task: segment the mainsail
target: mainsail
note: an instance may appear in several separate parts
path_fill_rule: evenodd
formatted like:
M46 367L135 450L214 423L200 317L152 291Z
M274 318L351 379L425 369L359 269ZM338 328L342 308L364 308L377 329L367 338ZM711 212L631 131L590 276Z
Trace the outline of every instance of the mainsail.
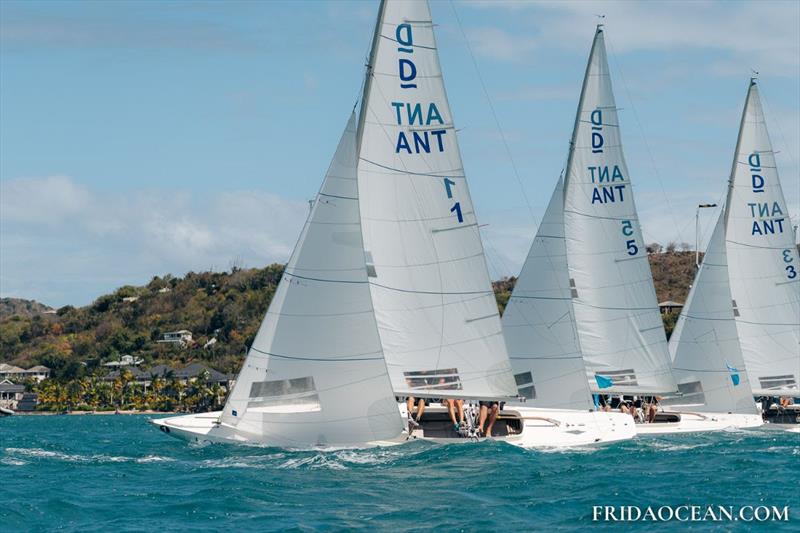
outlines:
M593 404L586 380L586 370L583 360L572 306L564 232L563 195L563 180L559 179L530 249L502 318L502 323L519 394L534 406L570 409L592 409Z
M757 414L745 367L732 308L725 240L724 213L719 218L691 290L668 345L673 358L673 370L681 396L664 400L663 405L691 406L692 411L726 413Z
M293 447L358 444L395 437L401 433L402 425L385 364L370 297L361 236L356 168L356 122L352 114L298 242L222 414L221 422L256 440L278 446Z
M753 391L757 395L798 395L800 376L800 265L791 222L777 172L776 161L767 129L756 82L752 80L749 86L730 178L726 206L726 238L733 308L745 362Z
M658 307L650 268L634 202L629 173L623 155L617 111L608 67L602 27L598 27L588 62L575 124L565 178L564 193L564 223L572 298L581 346L592 391L624 393L663 393L675 390L666 339Z
M429 7L426 1L406 0L382 1L360 114L358 180L364 248L371 293L386 362L395 392L401 395L486 398L517 395L477 223L462 164L453 120L445 91Z

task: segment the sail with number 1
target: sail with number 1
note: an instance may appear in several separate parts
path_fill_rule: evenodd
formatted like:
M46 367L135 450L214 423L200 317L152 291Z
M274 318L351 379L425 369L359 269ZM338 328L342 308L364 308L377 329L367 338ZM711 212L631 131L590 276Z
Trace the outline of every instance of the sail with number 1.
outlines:
M428 2L400 0L382 3L371 64L360 114L359 192L364 241L371 292L383 348L395 392L401 395L465 398L495 398L516 396L517 391L509 362L496 303L444 85Z

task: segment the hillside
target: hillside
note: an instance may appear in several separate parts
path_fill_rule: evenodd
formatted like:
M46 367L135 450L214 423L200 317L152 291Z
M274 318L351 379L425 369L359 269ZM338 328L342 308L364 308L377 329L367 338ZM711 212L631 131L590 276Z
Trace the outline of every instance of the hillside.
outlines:
M16 306L13 315L0 317L0 361L24 367L42 364L53 369L56 377L68 379L91 373L102 363L129 354L143 358L146 365L183 363L202 361L223 372L237 373L247 346L251 344L283 271L283 266L275 264L261 269L238 269L222 273L190 273L181 278L171 276L155 277L144 287L123 286L111 294L101 296L89 306L78 308L67 306L58 309L55 315L29 312L37 306ZM684 302L694 273L693 252L667 252L649 255L659 301L669 299ZM165 332L189 329L193 335L193 342L184 348L174 344L159 343ZM493 283L499 307L503 309L513 289L515 277ZM667 329L671 331L675 317L667 317ZM218 339L211 347L203 347L212 338Z
M31 317L42 314L48 311L53 311L50 307L33 300L29 300L16 298L0 298L0 320L16 315Z

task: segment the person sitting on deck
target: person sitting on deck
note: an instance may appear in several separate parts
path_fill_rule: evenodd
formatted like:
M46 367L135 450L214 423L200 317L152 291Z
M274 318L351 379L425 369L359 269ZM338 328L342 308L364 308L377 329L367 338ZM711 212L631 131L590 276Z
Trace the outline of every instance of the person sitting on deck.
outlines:
M499 413L505 402L489 401L479 401L480 409L479 414L478 435L484 434L488 438L492 438L492 429L494 424L498 417ZM487 420L488 417L489 422L484 432L484 426Z
M414 427L418 427L425 409L427 402L425 398L421 398L416 402L413 396L408 396L407 401L408 421L410 426ZM415 403L416 405L416 415L413 414Z
M450 418L453 423L455 431L459 433L459 430L465 423L463 405L464 401L461 399L443 399L442 404L447 407Z

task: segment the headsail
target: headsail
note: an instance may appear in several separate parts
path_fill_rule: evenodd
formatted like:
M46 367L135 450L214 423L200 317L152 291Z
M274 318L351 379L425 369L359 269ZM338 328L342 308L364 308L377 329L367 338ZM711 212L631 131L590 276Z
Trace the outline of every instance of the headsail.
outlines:
M372 297L384 352L395 392L402 395L453 397L495 397L516 395L516 391L476 219L465 176L443 80L429 7L426 1L388 0L383 1L370 61L371 70L362 101L358 178L365 253Z
M673 358L673 370L682 396L662 401L662 405L691 406L692 411L726 413L757 414L745 368L732 308L725 240L724 215L720 215L686 303L683 308L668 346Z
M236 427L239 432L275 446L298 447L322 445L354 445L396 437L403 429L383 357L368 286L360 226L356 169L356 122L352 114L302 233L221 417L221 422Z
M628 393L665 393L676 388L671 372L667 343L658 307L650 268L634 202L629 173L623 156L617 111L610 78L602 28L598 27L589 59L578 109L566 174L564 215L566 244L574 309L590 386L594 391Z
M789 215L779 179L773 150L767 129L756 82L750 83L743 113L729 185L726 207L726 236L733 307L745 362L754 393L758 395L798 395L800 379L800 264Z
M559 179L503 315L502 324L519 393L535 406L569 409L592 409L593 404L586 380L586 370L583 360L573 311L564 236L563 201L563 180Z

